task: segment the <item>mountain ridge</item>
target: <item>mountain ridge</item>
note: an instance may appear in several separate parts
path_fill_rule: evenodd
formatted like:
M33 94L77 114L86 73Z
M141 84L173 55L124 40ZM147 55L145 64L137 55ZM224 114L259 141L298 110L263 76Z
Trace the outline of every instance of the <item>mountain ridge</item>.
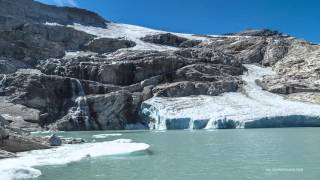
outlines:
M266 91L284 96L288 99L318 103L319 91L319 75L318 70L319 46L278 32L266 29L258 30L247 30L237 33L231 33L224 35L208 35L204 36L160 31L137 26L115 23L105 20L97 14L81 9L50 6L30 0L0 0L0 22L1 26L0 31L0 80L0 92L2 104L7 105L0 113L6 119L16 128L45 128L63 130L112 130L142 128L153 128L148 124L158 122L157 117L144 113L145 107L154 108L153 113L162 110L145 103L148 99L159 98L180 98L198 96L218 97L228 93L243 93L247 82L242 78L247 71L246 64L253 64L266 68L271 67L276 74L267 75L255 81ZM160 123L165 123L167 119L162 119ZM32 115L23 112L21 108L28 112ZM289 122L286 126L294 126ZM174 121L168 117L168 122ZM222 119L212 119L217 122ZM222 125L217 127L230 127Z

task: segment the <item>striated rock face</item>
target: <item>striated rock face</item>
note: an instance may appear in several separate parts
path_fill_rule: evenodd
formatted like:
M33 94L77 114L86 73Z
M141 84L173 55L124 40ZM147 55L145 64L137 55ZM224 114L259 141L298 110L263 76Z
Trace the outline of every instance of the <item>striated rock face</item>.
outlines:
M137 121L137 113L134 109L133 98L131 94L127 91L120 91L102 95L91 95L86 97L88 105L90 108L90 120L87 129L102 130L120 130L125 128L126 124L133 123ZM86 131L86 128L82 126L78 127L79 123L72 118L72 114L68 114L57 123L57 128L60 130L78 130L79 128Z
M201 36L169 33L133 26L108 22L96 14L80 9L49 6L30 0L0 0L0 112L12 128L23 128L31 131L42 128L49 128L61 130L81 130L144 129L152 120L142 112L147 101L154 98L163 98L172 103L174 99L180 102L179 98L199 98L203 101L202 97L218 99L214 104L223 105L238 96L233 95L241 93L241 98L251 103L245 105L231 101L230 107L235 104L236 114L246 111L249 118L250 113L249 108L254 108L260 113L259 108L251 105L258 102L257 107L266 101L252 101L252 95L257 99L263 99L267 92L256 93L262 88L256 87L257 83L265 90L285 96L289 99L319 103L319 57L320 50L319 46L270 30L251 30L219 36ZM239 127L241 123L215 116L220 121L212 121L206 117L193 121L191 117L169 118L166 126L172 129L189 127L192 123L192 128L201 129L211 122L213 128L232 128ZM257 81L257 77L249 76L245 63L272 68L274 72L265 74ZM186 108L182 102L177 105L180 112ZM229 112L227 107L216 112ZM298 124L302 123L307 118L299 118ZM249 91L251 86L256 88L254 92ZM237 107L243 107L242 111L238 111ZM270 118L276 122L280 118ZM261 127L260 123L251 126ZM288 120L281 120L285 125ZM260 118L265 118L263 112ZM278 112L276 107L272 111ZM278 105L282 106L280 99Z
M303 96L303 93L315 93L312 95L316 96L320 89L319 72L320 46L311 44L304 41L296 40L288 47L288 51L286 56L275 64L274 68L276 75L263 78L262 84L263 88L271 92L276 93L287 95L299 96ZM299 94L295 93L301 93Z

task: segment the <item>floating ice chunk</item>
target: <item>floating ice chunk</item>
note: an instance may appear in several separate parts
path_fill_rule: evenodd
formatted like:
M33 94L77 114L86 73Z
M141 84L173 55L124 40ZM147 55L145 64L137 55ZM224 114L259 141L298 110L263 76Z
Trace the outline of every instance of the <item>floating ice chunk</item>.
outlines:
M17 168L7 169L0 169L0 179L3 180L19 180L35 178L40 176L41 175L41 171L38 170L33 168L23 167L15 167Z
M8 180L28 178L33 178L41 175L40 171L31 167L37 166L52 165L60 165L69 163L79 161L84 158L89 157L109 156L116 155L129 154L134 152L146 150L150 147L148 144L142 143L134 143L129 139L121 139L115 141L96 143L92 143L73 145L65 145L61 147L53 149L31 151L31 152L20 153L18 158L4 159L0 161L0 179Z
M120 133L116 133L112 134L100 134L94 135L91 137L98 139L103 139L109 137L122 136L122 134Z

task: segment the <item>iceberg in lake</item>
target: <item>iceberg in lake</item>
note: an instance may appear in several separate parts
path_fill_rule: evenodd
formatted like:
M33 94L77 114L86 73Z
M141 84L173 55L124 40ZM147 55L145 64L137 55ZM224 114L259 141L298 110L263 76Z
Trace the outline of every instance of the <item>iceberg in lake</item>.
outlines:
M256 80L262 79L265 76L274 74L272 69L261 67L254 65L245 65L248 70L241 78L245 83L242 92L231 92L216 96L198 96L173 98L155 97L146 101L142 105L142 113L150 122L150 128L159 130L172 129L205 129L254 128L289 127L316 127L320 126L320 106L315 104L300 102L289 100L282 96L265 91L261 87L256 84Z

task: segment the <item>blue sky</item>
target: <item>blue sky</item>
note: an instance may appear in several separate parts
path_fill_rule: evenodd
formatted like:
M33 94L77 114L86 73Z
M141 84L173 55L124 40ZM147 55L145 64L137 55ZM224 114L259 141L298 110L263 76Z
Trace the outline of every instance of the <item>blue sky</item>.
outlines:
M320 1L316 0L38 0L50 4L76 6L94 11L98 13L107 19L112 21L138 25L164 30L176 32L182 32L200 34L221 34L229 32L236 32L244 29L253 28L267 28L275 30L314 42L320 43Z

